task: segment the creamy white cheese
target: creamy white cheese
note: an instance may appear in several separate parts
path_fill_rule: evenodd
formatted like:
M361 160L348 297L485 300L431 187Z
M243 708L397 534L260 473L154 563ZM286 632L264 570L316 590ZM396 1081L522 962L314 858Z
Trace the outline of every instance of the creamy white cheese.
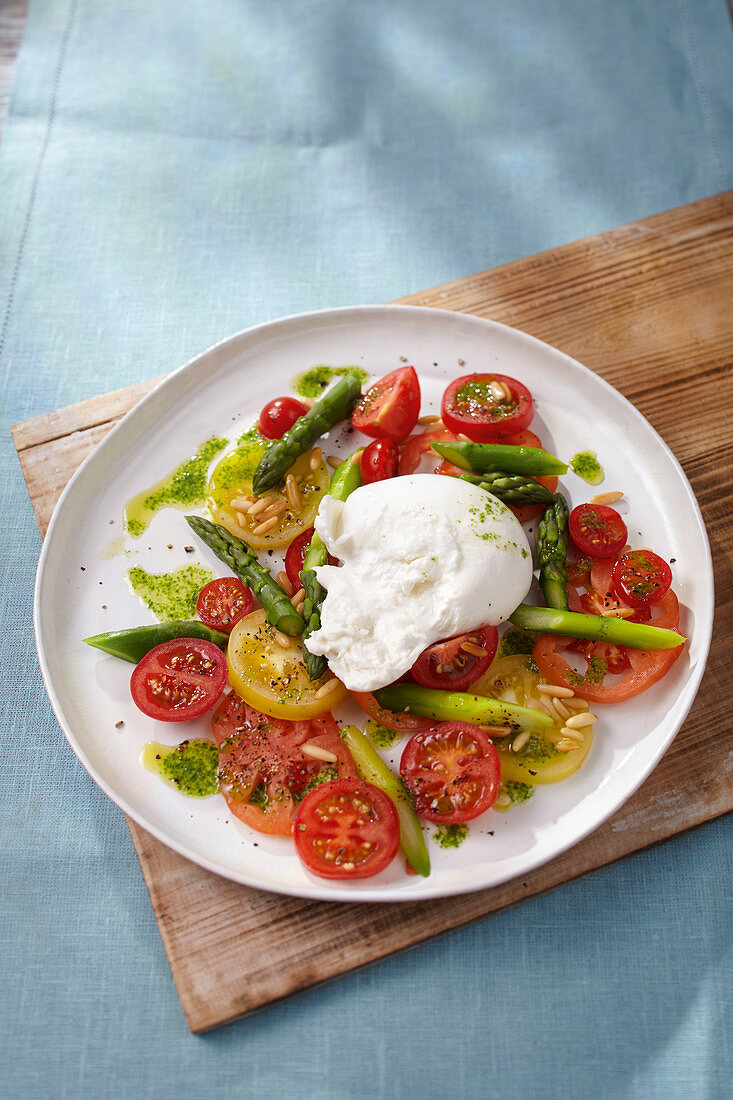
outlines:
M344 503L326 495L321 503L315 527L330 553L342 564L318 568L317 577L327 591L322 610L320 629L309 638L309 650L326 657L333 671L351 691L370 691L392 682L408 671L422 650L434 642L485 625L502 623L525 597L532 580L532 555L521 525L506 506L480 488L452 477L425 474L379 481L359 488Z

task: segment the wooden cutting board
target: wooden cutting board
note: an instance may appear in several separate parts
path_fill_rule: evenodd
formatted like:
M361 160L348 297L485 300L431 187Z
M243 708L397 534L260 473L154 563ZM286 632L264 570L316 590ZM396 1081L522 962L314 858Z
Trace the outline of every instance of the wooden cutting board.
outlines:
M334 904L283 897L243 887L206 872L163 845L127 819L187 1021L194 1032L202 1032L552 888L733 809L733 754L730 750L730 654L733 643L733 377L733 191L646 220L403 299L405 303L463 311L517 326L572 355L610 382L635 404L666 440L685 469L700 502L713 549L718 599L712 651L700 692L682 731L652 776L614 817L573 849L521 879L471 895L413 904ZM81 460L154 383L147 382L17 424L12 431L39 526L44 534L56 499Z

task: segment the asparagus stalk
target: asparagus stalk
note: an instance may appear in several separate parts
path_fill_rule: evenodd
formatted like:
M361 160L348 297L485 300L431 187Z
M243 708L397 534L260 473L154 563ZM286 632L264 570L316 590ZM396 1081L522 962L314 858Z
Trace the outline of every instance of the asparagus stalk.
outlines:
M307 647L307 638L320 627L320 611L325 595L325 591L318 581L314 570L327 562L327 551L320 537L315 531L305 555L301 577L306 594L302 612L305 623L303 635L304 663L309 676L313 680L320 678L325 672L327 665L325 658L319 655L311 654ZM360 449L343 461L334 473L329 489L329 494L342 502L361 484L360 456L364 448Z
M412 713L439 721L459 720L482 726L500 726L507 725L513 728L538 733L552 727L553 720L539 711L516 704L465 692L450 692L424 688L415 684L397 683L376 691L375 695L380 706L396 712L408 710Z
M352 370L341 379L304 415L298 419L290 430L266 449L255 471L253 479L253 491L258 496L282 484L289 467L321 437L339 422L349 416L361 396L361 387L358 373Z
M187 522L197 536L212 549L219 559L229 566L244 584L250 587L261 603L268 621L275 629L290 636L298 636L303 632L305 625L302 618L295 610L285 592L272 577L269 571L259 563L255 553L246 543L232 535L224 528L202 517L186 516Z
M510 475L497 471L478 475L474 474L463 474L460 479L478 486L509 505L523 505L549 502L553 501L553 495L549 489L534 479L518 475Z
M537 529L537 545L540 568L540 582L548 607L568 611L568 601L566 585L568 580L566 565L567 542L568 506L562 494L556 494L542 515Z
M85 643L111 655L133 663L138 663L147 652L159 645L178 638L193 638L211 641L225 652L228 642L228 634L210 628L198 620L181 621L150 624L104 633L84 639Z
M568 466L558 458L539 448L498 444L459 441L431 443L432 449L443 458L464 469L478 473L493 471L501 471L507 474L518 474L540 476L566 473Z
M633 622L613 616L599 616L553 608L544 608L521 604L508 619L513 625L529 630L596 641L603 641L641 650L654 650L674 648L684 643L686 639L675 631L646 624Z
M373 747L364 733L352 725L344 725L341 731L344 740L352 755L358 773L361 778L382 790L394 803L400 821L400 843L403 854L418 874L427 877L430 873L430 861L422 829L410 797L401 779L393 773L391 769Z

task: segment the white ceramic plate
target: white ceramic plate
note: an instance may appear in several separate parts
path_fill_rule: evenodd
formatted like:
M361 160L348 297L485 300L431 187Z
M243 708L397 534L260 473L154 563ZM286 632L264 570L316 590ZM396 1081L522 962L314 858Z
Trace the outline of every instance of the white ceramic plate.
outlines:
M397 901L457 894L499 884L544 863L585 837L627 800L657 763L684 721L699 685L709 647L713 607L712 570L704 525L687 479L668 448L641 415L610 386L568 356L514 329L461 314L413 307L380 306L339 309L290 317L250 329L215 346L167 378L121 421L79 469L61 498L48 531L38 570L35 611L38 652L51 702L69 742L91 776L122 809L160 840L205 868L239 882L277 892L332 900ZM270 398L290 391L292 377L316 364L357 364L377 379L406 361L415 365L421 380L424 413L438 410L446 382L460 374L493 369L524 381L537 399L534 427L549 450L565 459L582 450L595 450L607 475L602 489L624 489L623 511L633 544L651 546L674 563L675 588L682 604L681 630L691 641L666 678L638 699L602 709L592 754L580 772L567 782L539 788L532 801L505 814L490 811L471 826L469 836L459 849L442 850L431 838L435 827L426 828L433 871L428 879L406 876L401 858L378 877L344 885L316 879L302 868L288 839L259 836L231 817L222 798L186 799L139 765L140 748L151 738L173 745L187 736L207 736L209 721L170 725L149 720L136 709L129 694L130 665L85 646L81 639L96 633L154 621L126 584L125 571L135 563L157 573L197 559L222 576L227 572L205 547L192 556L182 549L194 541L181 513L171 508L158 513L143 539L122 541L122 511L126 500L164 476L214 433L235 439ZM570 473L560 482L573 505L596 491Z

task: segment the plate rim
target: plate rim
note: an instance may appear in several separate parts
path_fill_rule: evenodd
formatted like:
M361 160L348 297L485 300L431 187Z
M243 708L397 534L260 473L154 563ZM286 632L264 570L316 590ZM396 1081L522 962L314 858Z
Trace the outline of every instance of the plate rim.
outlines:
M443 897L455 897L492 889L552 862L600 827L631 798L660 762L684 724L698 692L709 656L714 618L714 577L710 544L702 512L685 470L661 435L641 412L611 383L571 355L521 329L476 314L430 306L391 303L343 306L300 312L257 323L213 343L159 380L135 405L124 414L75 470L56 502L39 555L34 588L33 613L35 641L44 684L57 721L75 755L94 782L137 825L189 861L221 877L253 889L306 899L361 904L427 901ZM99 775L79 744L56 694L44 644L41 610L45 569L66 502L89 465L114 443L116 436L183 375L194 372L202 362L247 338L254 339L303 322L308 323L353 317L356 322L373 314L441 315L449 324L453 318L508 333L513 337L569 363L621 400L637 421L642 424L675 467L695 516L705 550L705 599L708 610L703 638L695 624L699 657L684 688L689 696L672 733L658 746L634 782L604 813L573 833L567 842L553 847L552 853L531 858L531 850L522 858L521 866L493 879L490 883L470 883L461 889L429 887L430 879L412 878L409 883L420 889L385 887L363 888L356 894L345 886L322 885L316 882L293 886L254 880L252 876L231 873L203 855L195 854L149 821L125 799L111 792L110 785Z

